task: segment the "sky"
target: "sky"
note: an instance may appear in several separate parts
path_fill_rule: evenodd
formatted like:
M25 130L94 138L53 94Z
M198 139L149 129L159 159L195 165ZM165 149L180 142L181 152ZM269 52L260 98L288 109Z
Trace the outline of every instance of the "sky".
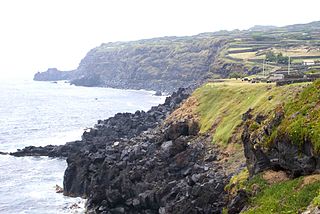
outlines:
M110 0L0 0L0 78L15 77L31 77L38 71L44 71L48 68L56 67L61 70L74 70L89 50L103 43L118 41L126 41L166 36L178 36L193 35L204 32L212 32L220 30L246 29L256 25L272 25L281 26L299 23L306 23L320 20L320 0L289 1L271 0L266 1L248 0Z

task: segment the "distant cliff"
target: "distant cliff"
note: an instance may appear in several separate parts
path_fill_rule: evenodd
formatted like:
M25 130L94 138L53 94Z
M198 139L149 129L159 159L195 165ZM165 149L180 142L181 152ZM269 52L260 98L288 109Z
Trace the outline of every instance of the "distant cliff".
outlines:
M37 72L34 76L34 80L39 81L50 81L67 80L72 79L73 75L76 72L74 71L60 71L56 68L49 68L47 71L43 72Z
M70 80L72 84L86 86L99 86L106 87L155 90L172 92L179 88L199 83L211 75L209 71L220 49L226 42L221 39L217 39L212 36L203 36L199 35L191 37L168 37L130 42L120 42L103 44L89 51L76 70L69 72L61 72L56 69L50 69L45 72L36 74L33 80L48 81L64 79Z

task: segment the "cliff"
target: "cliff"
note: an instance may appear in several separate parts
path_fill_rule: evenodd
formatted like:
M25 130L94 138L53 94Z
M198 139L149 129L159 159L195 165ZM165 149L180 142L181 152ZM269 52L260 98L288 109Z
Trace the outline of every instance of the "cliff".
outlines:
M218 145L218 149L222 154L218 162L225 174L231 177L228 183L225 187L226 203L222 213L319 213L319 194L320 184L319 165L319 96L320 80L313 83L300 83L278 87L273 84L260 83L255 85L239 81L228 81L220 83L209 83L197 89L189 99L195 99L192 106L186 105L190 115L198 115L199 133L212 136L212 144ZM186 109L180 109L180 114L187 118ZM241 168L243 161L245 161L246 168Z
M201 82L203 79L208 77L210 65L214 62L216 54L224 43L223 41L217 39L196 37L176 38L169 37L156 39L125 43L112 43L104 44L90 51L87 55L81 62L77 70L81 76L71 82L77 85L82 85L88 83L88 77L94 76L97 85L119 88L148 89L163 91L174 91L181 87L187 87L193 84Z
M95 48L88 52L84 59L82 59L77 69L73 72L60 72L50 69L46 72L35 75L35 80L49 80L66 79L70 80L72 84L86 86L98 86L129 89L144 89L171 92L175 91L179 88L199 84L212 75L209 71L211 66L215 62L215 58L220 49L225 43L225 40L213 37L194 36L192 37L168 37L130 42L120 42L103 44Z

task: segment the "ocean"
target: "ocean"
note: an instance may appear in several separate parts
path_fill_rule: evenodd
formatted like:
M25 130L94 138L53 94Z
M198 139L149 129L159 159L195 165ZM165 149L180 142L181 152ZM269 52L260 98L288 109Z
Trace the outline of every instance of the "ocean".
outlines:
M8 81L0 80L0 152L12 152L30 145L39 146L64 144L66 142L80 139L84 129L91 127L100 119L105 119L119 112L134 112L138 110L148 110L150 107L164 102L165 97L153 96L154 92L139 90L125 90L105 88L94 88L73 86L63 81L55 82L38 82L30 80L12 80ZM66 161L62 159L43 157L13 157L6 155L0 155L0 213L83 213L84 199L67 197L55 192L55 185L62 186L64 171L66 167Z

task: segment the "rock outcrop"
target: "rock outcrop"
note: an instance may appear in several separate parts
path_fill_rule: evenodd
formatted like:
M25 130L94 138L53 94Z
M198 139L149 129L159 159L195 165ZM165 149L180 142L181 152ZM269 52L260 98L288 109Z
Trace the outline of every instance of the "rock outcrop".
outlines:
M226 179L216 163L204 161L211 150L205 140L195 137L195 129L185 129L190 126L190 121L181 121L176 123L150 130L134 138L108 142L84 148L78 153L70 155L67 160L68 164L64 179L64 194L71 196L83 196L88 198L88 210L92 213L209 213L220 213L223 206L224 187Z
M237 74L242 75L244 74L249 76L252 75L256 74L262 71L262 70L260 67L254 66L252 68L248 68L245 64L246 63L236 62L238 63L233 63L217 60L211 69L212 71L213 69L215 74L219 74L221 77L226 78L232 77L232 74Z
M75 71L61 71L56 68L49 68L47 71L43 72L37 72L34 76L34 80L39 81L50 81L67 80L72 79L74 75Z
M292 142L292 138L286 134L276 137L268 144L265 142L266 138L271 136L284 118L284 110L280 107L275 110L274 115L272 120L263 125L260 132L252 132L249 127L248 123L244 126L244 130L242 134L242 139L244 147L244 150L247 161L247 166L251 175L253 175L268 169L281 170L285 171L293 177L304 175L308 175L319 171L320 167L320 157L314 150L313 146L308 139L301 141L299 145Z

